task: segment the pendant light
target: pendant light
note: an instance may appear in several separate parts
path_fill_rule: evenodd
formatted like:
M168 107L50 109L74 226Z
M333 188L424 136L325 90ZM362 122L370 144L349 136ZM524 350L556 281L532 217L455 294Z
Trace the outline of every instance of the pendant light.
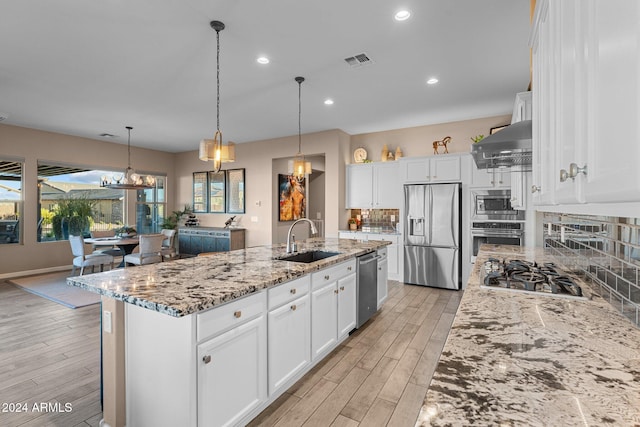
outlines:
M217 49L217 58L216 56L217 70L216 78L217 84L217 128L213 139L204 139L200 141L199 152L199 159L205 161L213 161L213 172L219 172L222 162L235 162L235 145L232 141L223 145L222 134L220 130L220 33L225 27L224 23L217 21L211 21L210 26L216 31Z
M124 174L114 174L110 180L107 176L102 176L101 181L101 187L113 189L140 190L154 188L155 184L155 178L149 175L143 176L136 173L131 167L131 151L130 147L131 131L133 128L130 126L126 126L128 133L128 166Z
M306 175L312 174L312 167L311 162L307 162L301 150L301 84L305 81L304 77L295 77L295 80L298 84L299 111L298 112L298 151L293 160L289 162L289 173L293 175L298 181L302 181Z

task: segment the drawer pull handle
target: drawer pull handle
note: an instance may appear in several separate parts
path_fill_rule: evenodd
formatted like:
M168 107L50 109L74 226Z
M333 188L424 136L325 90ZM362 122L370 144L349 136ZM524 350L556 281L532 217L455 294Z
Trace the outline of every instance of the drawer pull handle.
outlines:
M291 306L291 310L294 311L298 308L297 307L295 304Z
M211 362L211 356L209 355L205 355L202 360L203 360L204 363L207 364Z
M324 276L325 280L329 280L330 278L330 276L328 275L326 275Z
M235 311L234 313L234 317L236 318L240 318L242 314L241 311Z
M292 294L296 294L296 288L292 288L291 290L290 288L290 293Z

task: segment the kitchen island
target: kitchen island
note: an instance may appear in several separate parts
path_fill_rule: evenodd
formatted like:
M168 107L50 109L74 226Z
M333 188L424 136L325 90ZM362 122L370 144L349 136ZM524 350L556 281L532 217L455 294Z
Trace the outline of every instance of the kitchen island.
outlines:
M416 426L482 425L525 426L640 425L640 330L614 309L584 282L578 281L586 298L582 300L499 289L487 289L481 285L481 268L489 258L526 260L541 263L555 260L539 248L529 249L513 246L483 245L477 259L425 399Z
M314 238L298 243L299 253L314 251L332 252L334 256L308 263L284 261L280 258L286 255L284 245L264 246L78 277L69 278L68 283L103 295L104 377L105 381L104 414L105 422L112 427L123 425L181 425L185 426L243 424L255 416L344 340L355 326L357 301L356 258L384 247L390 242Z

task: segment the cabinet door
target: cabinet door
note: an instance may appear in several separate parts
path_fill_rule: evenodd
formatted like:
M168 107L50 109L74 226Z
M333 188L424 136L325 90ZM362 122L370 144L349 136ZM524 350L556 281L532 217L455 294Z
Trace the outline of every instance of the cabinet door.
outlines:
M444 182L461 181L461 164L459 156L448 156L446 157L435 157L431 159L430 174L430 182Z
M293 377L300 372L311 362L310 331L310 300L308 294L269 312L268 317L268 363L269 395L271 395Z
M601 1L580 1L580 7L587 9L589 18L588 37L588 60L587 73L589 96L587 100L588 112L586 139L587 143L587 160L585 164L574 161L581 167L587 165L587 175L579 174L576 179L584 182L585 202L634 202L640 200L640 128L638 124L640 113L640 22L640 2L623 0Z
M216 237L215 240L215 251L218 252L225 252L230 250L230 238L226 237Z
M193 235L191 236L190 245L190 253L196 255L202 252L204 252L203 249L203 241L204 237L202 236L197 235Z
M191 249L190 241L191 237L189 234L179 234L178 236L179 248L179 252L182 254L192 254Z
M215 237L211 235L212 236L204 236L200 239L202 239L202 245L201 252L216 252L216 239Z
M311 296L312 318L311 329L312 359L315 360L329 349L334 347L337 342L337 283L333 281L318 289L312 292Z
M346 208L369 208L373 207L373 164L355 164L353 165L347 165L346 182L347 182L346 195Z
M473 161L470 187L493 188L508 188L511 181L511 174L507 171L503 172L499 170L491 169L478 169Z
M398 243L387 246L387 279L399 280L399 270L399 245Z
M338 337L344 337L356 327L357 313L356 278L356 274L352 274L338 280Z
M430 162L428 158L423 158L419 159L409 160L403 162L404 176L404 182L410 182L424 183L430 181Z
M388 251L388 255L387 258L378 261L377 288L377 307L379 310L383 303L386 299L388 294L388 261L391 251Z
M216 337L198 346L198 366L197 370L198 394L198 426L221 426L234 425L267 398L266 341L266 316L261 316Z
M376 163L373 168L374 174L373 184L374 200L374 208L379 209L385 208L390 209L400 209L402 202L402 186L400 182L399 171L399 162L388 162Z

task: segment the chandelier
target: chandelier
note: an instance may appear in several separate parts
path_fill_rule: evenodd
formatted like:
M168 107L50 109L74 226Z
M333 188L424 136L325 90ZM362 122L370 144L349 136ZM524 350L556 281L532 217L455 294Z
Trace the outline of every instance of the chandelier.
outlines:
M213 139L204 139L200 141L199 150L199 159L203 161L213 161L213 168L214 172L218 172L221 168L221 164L225 162L235 162L235 145L232 141L223 145L222 134L220 130L220 37L220 33L225 27L224 23L217 21L211 21L210 26L216 31L217 49L217 73L216 77L217 83L217 128Z
M299 182L304 180L305 176L312 173L312 167L311 162L305 161L305 157L301 150L301 84L305 81L304 77L295 77L295 80L298 84L298 123L298 151L293 160L289 162L289 173L293 175Z
M131 155L130 143L132 126L126 126L128 133L128 166L124 174L120 173L114 173L111 179L104 174L101 178L101 182L100 186L104 188L132 190L147 189L154 188L155 184L155 177L148 175L138 175L131 167L131 163L130 159Z

